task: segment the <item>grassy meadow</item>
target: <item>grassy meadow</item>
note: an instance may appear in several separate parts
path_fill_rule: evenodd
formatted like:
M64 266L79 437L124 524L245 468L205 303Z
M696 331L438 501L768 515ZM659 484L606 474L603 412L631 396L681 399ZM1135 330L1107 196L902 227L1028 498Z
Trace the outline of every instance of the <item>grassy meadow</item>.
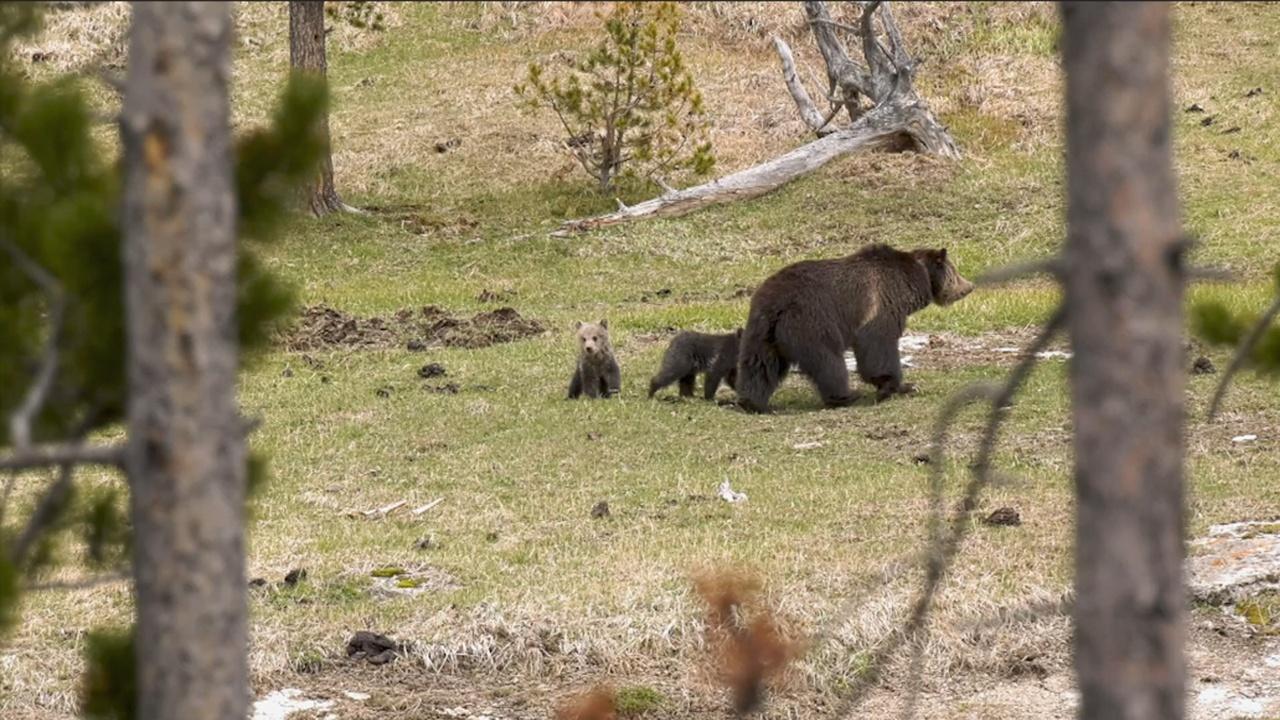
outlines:
M869 242L944 247L965 276L1056 252L1064 237L1061 77L1052 4L908 3L895 7L910 49L920 57L919 86L965 154L957 163L906 154L853 155L762 199L565 238L549 235L561 221L614 208L563 152L553 115L518 110L511 88L530 62L588 46L598 21L573 5L384 3L386 31L338 26L328 40L334 158L339 193L366 213L300 219L266 252L266 264L296 286L300 303L382 318L432 304L463 318L508 305L546 329L528 339L476 348L278 348L252 360L240 386L245 413L262 419L251 446L269 459L271 479L254 501L248 568L269 586L251 590L253 686L258 694L291 686L334 701L341 717L438 718L441 707L500 717L541 717L566 691L601 680L630 688L644 717L726 717L727 697L706 671L703 610L689 579L703 568L748 567L763 581L765 602L795 636L812 638L807 652L782 679L765 715L786 718L830 711L865 668L869 651L899 624L918 587L929 508L927 451L935 417L947 397L971 382L1000 379L1017 357L997 349L1024 344L1057 303L1057 288L1039 279L980 289L959 304L914 315L908 331L934 339L906 372L920 393L882 404L823 411L803 377L790 377L775 399L776 416L747 416L726 405L644 393L673 329L727 331L744 322L751 288L776 269L800 259L843 255ZM1074 507L1068 365L1050 357L1033 371L1005 427L996 460L1004 481L986 493L940 599L925 653L925 690L943 697L1026 678L1070 675L1069 621L1061 616L1018 619L1006 611L1060 597L1071 587ZM1235 271L1239 282L1195 287L1189 299L1220 298L1236 309L1263 309L1280 241L1280 8L1263 3L1176 4L1173 79L1177 164L1186 229L1198 237L1194 262ZM687 4L681 43L713 119L718 175L744 168L807 141L769 41L775 32L788 39L812 93L824 71L798 6L784 3ZM1199 535L1212 523L1274 516L1280 505L1280 386L1243 373L1215 423L1203 414L1228 355L1195 347L1221 370L1188 378L1188 532ZM19 718L73 717L84 631L130 618L129 586L117 583L89 590L39 593L25 603L23 624L0 650L0 716ZM283 3L238 3L233 112L238 129L266 121L288 67L287 11ZM60 12L31 46L55 48L54 60L29 65L41 77L118 59L126 12L111 7ZM609 403L564 400L574 360L573 322L608 318L623 372L622 397ZM372 630L410 643L409 657L381 669L348 663L342 648L353 631ZM974 408L955 427L944 472L949 499L959 495L984 416ZM908 677L899 656L873 707L896 709ZM1023 524L996 528L977 521L998 507L1016 508ZM1025 717L1011 710L955 704L956 717ZM84 86L107 114L119 100L93 79ZM371 576L385 567L403 570L413 589ZM348 516L404 500L407 504L381 519ZM724 480L749 500L732 505L715 496ZM623 202L644 200L655 187L624 186ZM419 368L439 362L447 375L424 380ZM112 126L102 124L103 151L116 152ZM279 583L295 567L308 573L295 587ZM408 509L441 501L417 517ZM342 690L372 694L354 702Z

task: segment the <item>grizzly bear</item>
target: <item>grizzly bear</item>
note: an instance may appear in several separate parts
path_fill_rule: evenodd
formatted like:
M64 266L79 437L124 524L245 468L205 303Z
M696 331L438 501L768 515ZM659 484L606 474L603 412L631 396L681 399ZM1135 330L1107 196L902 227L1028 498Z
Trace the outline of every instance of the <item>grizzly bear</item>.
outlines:
M751 412L769 412L769 399L794 363L810 378L827 407L850 405L860 396L851 390L844 352L852 347L861 380L876 387L876 403L896 394L913 392L913 386L902 383L898 344L908 316L934 303L945 306L960 300L972 291L973 284L961 276L947 258L946 249L898 250L878 243L842 258L803 261L789 265L769 277L754 293L739 352L736 392L741 406Z
M685 397L693 396L697 373L704 373L704 397L708 400L714 399L722 379L732 389L736 383L738 347L743 329L738 328L734 333L710 334L684 330L675 336L665 352L660 370L651 380L649 390L650 399L659 390L678 380L680 396Z
M610 343L607 320L602 320L598 323L576 323L575 327L579 348L579 355L576 368L571 380L568 395L569 399L574 399L585 393L588 398L611 397L620 393L620 368L615 357Z

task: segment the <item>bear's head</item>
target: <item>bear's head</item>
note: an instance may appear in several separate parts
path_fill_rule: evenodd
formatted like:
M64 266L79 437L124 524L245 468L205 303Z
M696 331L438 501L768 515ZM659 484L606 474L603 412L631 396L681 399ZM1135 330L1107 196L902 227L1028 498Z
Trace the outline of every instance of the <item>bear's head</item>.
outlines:
M948 260L946 248L940 249L923 249L912 252L916 259L927 270L933 301L940 306L946 306L958 301L968 295L975 287L973 283L961 276L952 263Z
M591 357L607 354L611 351L610 345L607 320L602 320L598 323L585 323L579 322L575 324L576 334L581 352L585 355Z

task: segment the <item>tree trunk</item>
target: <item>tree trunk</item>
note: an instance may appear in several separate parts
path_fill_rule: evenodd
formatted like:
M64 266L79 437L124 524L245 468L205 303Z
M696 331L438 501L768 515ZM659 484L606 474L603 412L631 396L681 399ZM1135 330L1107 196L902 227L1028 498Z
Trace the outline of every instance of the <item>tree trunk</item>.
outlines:
M231 28L228 2L143 3L135 4L122 123L125 168L124 225L129 391L127 468L131 486L137 607L138 717L144 720L223 720L248 717L247 620L243 527L247 455L235 400L237 354L235 308L236 235L228 92Z
M324 19L324 2L317 0L291 0L288 4L289 12L290 66L296 71L316 74L325 79L327 72ZM327 112L319 121L325 144L319 176L307 188L307 202L312 213L318 217L329 213L348 209L336 192L330 147L330 137Z
M1184 391L1182 302L1184 285L1180 221L1172 163L1168 63L1170 24L1167 4L1065 2L1063 50L1067 81L1068 238L1065 252L1069 325L1074 354L1071 370L1075 439L1078 516L1076 562L1075 665L1082 694L1081 717L1093 720L1178 720L1184 713L1183 457Z

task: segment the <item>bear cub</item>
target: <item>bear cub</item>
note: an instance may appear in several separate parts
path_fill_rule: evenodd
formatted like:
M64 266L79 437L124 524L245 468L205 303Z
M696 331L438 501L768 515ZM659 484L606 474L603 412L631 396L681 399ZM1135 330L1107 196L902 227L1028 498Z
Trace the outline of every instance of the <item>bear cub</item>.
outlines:
M574 399L584 394L590 398L611 397L620 393L620 368L615 357L610 343L607 320L602 320L598 323L576 323L575 327L579 350L577 365L571 381L568 393L569 399Z
M911 384L903 384L898 344L909 316L933 303L944 307L965 297L974 288L948 260L946 249L899 250L878 243L842 258L803 261L786 266L765 280L753 295L740 349L736 391L743 409L753 412L769 412L769 400L794 363L809 377L827 407L849 405L859 397L849 386L849 373L842 354L852 347L860 379L876 388L876 402L914 390Z
M678 380L680 397L693 397L697 373L704 373L704 397L708 400L713 400L722 380L732 389L736 384L738 347L743 330L739 327L735 332L724 334L710 334L684 330L675 336L666 350L658 373L651 379L649 390L650 399L659 390Z

